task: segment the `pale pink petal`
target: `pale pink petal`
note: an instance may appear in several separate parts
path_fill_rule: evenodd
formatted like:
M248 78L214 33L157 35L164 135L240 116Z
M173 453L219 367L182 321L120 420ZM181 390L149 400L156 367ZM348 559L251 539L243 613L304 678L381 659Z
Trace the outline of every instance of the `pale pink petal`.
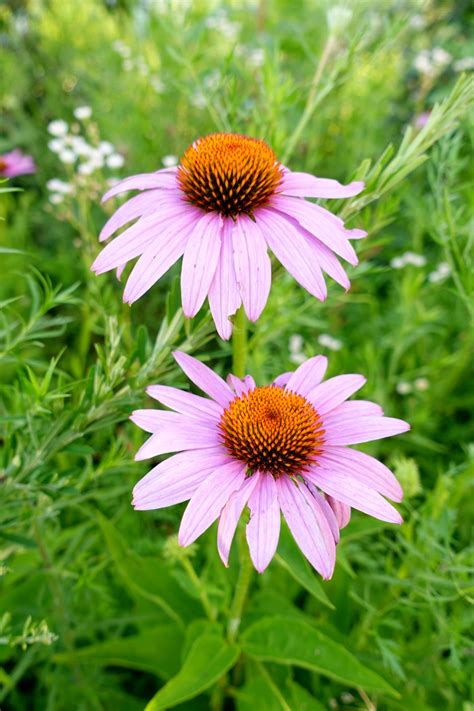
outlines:
M261 573L266 569L274 555L278 544L280 529L280 507L278 501L277 487L274 478L271 474L263 472L257 485L249 498L249 506L251 513L251 517L246 529L246 536L252 561L257 571Z
M240 488L244 482L245 478L246 465L237 461L230 461L213 472L203 481L191 499L184 513L179 530L178 541L181 546L188 546L195 540L217 519L232 493Z
M316 505L320 508L322 513L326 518L335 542L337 544L340 539L340 528L337 519L333 510L327 501L314 485L307 481L305 482L308 489L315 499Z
M347 291L350 287L350 282L347 275L335 254L325 245L308 232L298 225L297 229L303 236L306 240L311 242L315 249L315 255L322 270Z
M293 372L286 385L286 389L290 390L299 394L305 396L309 393L320 383L324 376L329 362L325 356L317 355L305 361Z
M151 190L144 193L136 195L120 206L108 220L103 227L99 236L99 241L103 241L112 235L115 231L131 221L141 216L147 216L158 210L163 206L171 204L176 204L179 208L183 202L182 192L176 191Z
M182 370L194 384L224 408L236 397L225 381L212 370L198 360L189 355L176 350L173 354L175 359Z
M348 524L350 520L351 516L351 507L341 502L327 494L327 499L328 503L333 511L336 518L337 523L340 529L345 528Z
M293 374L293 371L288 371L290 372L285 372L276 377L273 382L273 385L279 387L285 387Z
M235 314L241 303L241 297L235 273L232 240L233 221L227 217L223 222L221 237L221 248L217 266L208 294L210 308L218 333L222 339L228 340L232 332L232 324L228 317Z
M139 298L155 284L183 254L185 250L197 220L195 216L187 215L184 219L171 221L160 233L154 242L144 252L133 268L125 286L123 298L124 302L131 304Z
M267 253L266 243L258 225L246 215L239 215L232 233L232 239L234 254L234 264L237 281L240 287L240 293L246 314L250 321L254 322L258 319L267 301L271 283L271 263Z
M335 418L340 418L341 423L346 418L355 418L369 416L383 416L383 409L378 404L365 400L354 400L350 401L346 401L336 407L326 414L325 421L331 417L331 421Z
M401 501L403 497L403 491L395 476L386 466L376 459L362 452L344 447L332 446L325 446L322 454L318 456L318 465L326 469L340 473L344 476L356 479L366 486L397 502Z
M151 385L146 390L148 395L164 405L180 413L199 419L209 420L213 422L220 419L223 413L223 408L214 401L202 397L173 387L162 385Z
M243 394L255 389L256 385L254 380L252 376L247 375L242 379L238 378L232 374L227 375L227 382L232 388L235 392L237 396L241 396Z
M112 197L121 193L133 190L142 190L159 188L172 189L179 189L179 185L176 178L176 173L167 169L153 173L146 173L128 177L120 181L116 184L108 191L104 195L102 199L102 203L107 201Z
M133 491L133 506L139 510L147 510L167 507L189 499L195 492L204 479L218 467L226 464L228 460L220 449L208 449L183 452L170 457L156 466L144 477L138 482Z
M354 181L347 185L344 185L333 179L328 179L318 178L308 173L291 171L285 174L279 190L286 195L301 197L324 198L345 198L355 196L365 189L364 181Z
M377 492L358 481L349 477L345 477L333 471L328 471L316 466L305 472L305 478L331 496L340 501L350 506L381 520L396 523L401 523L402 519L398 511Z
M181 208L174 206L168 207L158 214L154 214L140 219L111 242L102 250L90 269L98 274L105 272L122 265L127 261L136 257L144 252L148 246L158 239L163 232L171 229L176 233L179 229L192 219L195 209L183 204Z
M280 214L289 216L297 221L300 225L333 251L353 265L358 264L358 258L352 246L345 235L343 230L338 228L327 220L319 213L312 210L313 205L304 200L281 197L272 197L270 204L271 208L277 210Z
M321 270L318 263L318 253L316 247L316 240L307 239L298 232L297 228L278 212L261 208L256 211L255 217L262 230L265 240L270 248L286 270L312 295L322 301L326 298L327 290Z
M365 384L366 380L362 375L354 374L343 374L345 375L336 376L314 387L307 395L308 399L313 403L319 415L329 412L339 405Z
M175 412L153 409L140 409L132 412L130 419L135 424L145 431L150 433L154 433L160 430L160 428L175 425L186 427L193 427L193 422L188 416ZM209 422L207 426L212 429L214 424Z
M404 421L399 419L386 417L364 417L357 420L353 421L341 426L327 426L323 422L325 431L324 438L325 443L329 445L348 445L371 441L399 434L408 431L411 427Z
M332 575L335 562L335 542L329 525L326 518L314 504L314 499L304 484L298 484L287 476L283 475L276 480L280 506L291 532L303 554L325 579L329 579Z
M116 269L116 276L119 281L121 280L121 277L125 268L127 263L126 262L120 266Z
M203 423L198 424L193 422L190 426L189 421L185 424L183 423L164 426L147 440L138 451L135 456L136 461L142 460L160 455L184 450L201 449L218 446L222 442L217 427L211 428L207 425ZM168 413L176 415L178 413Z
M346 230L346 235L348 239L359 239L367 237L367 232L361 229L349 229L351 230Z
M219 216L213 213L206 213L197 223L188 241L184 252L181 275L181 287L183 311L186 317L193 317L200 309L207 295L216 270L220 252L222 220Z
M219 521L217 538L218 552L225 566L228 567L228 559L232 542L240 517L249 497L257 484L261 475L258 471L251 476L247 476L240 489L232 494L223 509L221 513Z

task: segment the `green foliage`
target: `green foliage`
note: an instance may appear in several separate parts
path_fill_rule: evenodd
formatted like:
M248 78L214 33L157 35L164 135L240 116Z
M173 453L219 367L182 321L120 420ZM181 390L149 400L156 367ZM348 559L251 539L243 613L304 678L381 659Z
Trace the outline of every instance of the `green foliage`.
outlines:
M0 7L0 107L5 126L0 152L19 146L34 156L40 172L0 184L0 462L0 707L14 711L140 709L314 711L325 709L468 709L472 672L472 487L474 469L473 384L472 378L474 283L469 125L473 83L454 68L467 51L464 12L448 3L354 2L327 24L326 4L310 2L159 2L83 0L80 4L39 0ZM218 560L214 527L189 549L179 549L175 536L183 507L137 513L129 506L132 486L150 467L132 459L143 438L128 419L133 408L146 406L145 386L157 382L189 387L170 356L176 347L198 355L223 375L231 369L231 346L218 340L206 309L189 323L180 312L179 265L130 309L121 303L122 288L112 275L93 276L89 267L99 248L96 235L116 205L98 206L111 171L82 176L48 148L47 122L62 118L80 130L72 110L85 103L93 108L92 119L80 128L90 141L111 140L127 160L119 175L157 170L166 155L179 155L196 136L222 129L263 136L292 168L342 180L365 179L368 188L353 200L331 202L330 208L370 235L356 245L361 263L349 272L352 283L349 293L330 283L328 300L320 305L274 264L272 292L262 318L250 327L248 369L261 385L318 351L330 356L330 372L362 372L369 379L363 395L411 423L412 432L399 440L370 444L365 449L391 465L406 491L400 528L355 513L342 535L334 579L321 583L284 528L276 557L263 576L254 575L238 632L225 636L238 578L238 546L234 544L228 570ZM433 74L423 75L413 67L416 54L440 45L455 58ZM58 205L51 201L46 182L57 177L73 186ZM422 257L419 266L401 259L408 251ZM416 116L430 110L429 122L420 128ZM331 352L325 334L341 342Z

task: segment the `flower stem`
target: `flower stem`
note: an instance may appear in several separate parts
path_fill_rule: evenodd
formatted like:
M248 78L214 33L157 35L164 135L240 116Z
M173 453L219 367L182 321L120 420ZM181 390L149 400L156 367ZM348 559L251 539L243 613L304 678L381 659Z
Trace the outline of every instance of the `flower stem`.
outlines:
M181 560L182 565L193 583L199 595L202 604L207 616L211 622L216 622L216 611L212 606L207 595L204 585L195 571L191 562L188 557L183 557Z
M245 536L245 529L242 525L237 531L237 535L240 564L240 570L230 609L227 632L229 641L235 640L239 630L242 614L250 585L253 569ZM245 377L247 348L247 326L243 306L237 312L234 321L234 328L232 341L233 361L233 373L240 378Z

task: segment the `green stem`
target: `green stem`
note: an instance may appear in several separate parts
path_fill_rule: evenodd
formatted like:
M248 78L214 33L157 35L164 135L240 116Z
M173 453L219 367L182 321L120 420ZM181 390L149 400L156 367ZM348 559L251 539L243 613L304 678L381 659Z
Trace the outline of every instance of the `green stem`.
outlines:
M180 559L185 570L189 576L199 594L199 597L207 616L211 622L215 622L216 618L216 611L212 606L207 595L205 588L197 574L189 558L185 557Z
M246 317L243 307L240 307L236 314L234 321L234 325L232 341L233 365L233 374L242 379L245 375L247 348L247 338Z

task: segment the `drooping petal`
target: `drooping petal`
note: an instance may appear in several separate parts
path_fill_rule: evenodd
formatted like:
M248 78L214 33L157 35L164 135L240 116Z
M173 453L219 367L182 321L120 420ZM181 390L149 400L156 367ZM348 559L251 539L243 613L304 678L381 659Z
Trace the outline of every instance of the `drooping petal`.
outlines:
M216 270L221 248L221 231L222 225L220 216L213 213L206 213L197 223L189 238L184 252L181 275L181 284L182 302L184 314L189 318L195 316L201 307L207 295Z
M258 482L260 477L260 473L256 472L251 476L247 477L239 490L233 493L224 507L221 513L219 521L217 538L218 552L225 566L227 567L232 542L241 514L247 503L250 496Z
M232 237L233 221L227 217L223 222L221 237L221 248L217 266L208 294L210 309L218 332L221 338L228 340L232 332L232 325L228 317L235 314L241 303L240 292L235 273Z
M331 530L336 545L340 539L340 534L338 522L334 512L332 508L322 494L317 489L314 485L309 482L305 482L308 489L314 497L316 505L320 508L323 515L325 516Z
M311 241L299 233L295 226L277 212L261 208L256 211L256 219L261 228L267 244L284 267L307 291L318 299L322 301L326 298L327 290L321 270L319 266L318 253L315 240Z
M366 380L362 375L354 374L345 374L331 378L324 382L319 384L308 392L307 397L314 405L319 415L329 412L339 405L365 384Z
M193 383L221 406L226 408L235 396L230 388L225 381L212 370L198 360L189 355L179 351L175 351L173 355L178 364L183 371Z
M345 235L343 230L325 220L320 213L312 210L312 204L302 200L298 200L281 196L272 198L270 205L282 215L287 215L297 220L298 223L334 252L353 265L358 264L358 258L352 246Z
M251 517L246 529L246 536L252 561L257 571L261 573L266 569L274 555L278 544L280 529L280 509L276 484L273 476L268 473L261 473L260 480L250 496L248 502L251 513Z
M245 311L250 321L257 321L267 301L271 283L271 263L267 253L267 246L258 225L245 215L239 215L232 233L232 239L234 254L234 263L236 276L240 289L240 293Z
M157 189L148 191L134 196L118 208L108 220L102 229L99 236L99 241L104 241L114 233L119 228L141 216L147 216L159 210L160 208L170 204L176 204L179 208L183 201L181 195L174 191L165 191Z
M345 198L354 196L360 193L365 187L364 182L360 181L355 181L348 184L344 185L333 179L328 179L318 178L308 173L287 171L284 176L280 190L285 195L314 198Z
M293 372L286 385L286 389L293 391L305 396L313 390L320 383L324 376L329 362L325 356L317 355L305 361Z
M332 576L335 560L335 542L330 528L326 519L310 500L311 495L308 491L306 496L304 492L306 487L295 482L287 476L281 476L276 481L280 506L291 532L302 552L323 578L328 579Z
M167 226L152 245L146 249L135 265L126 283L123 298L124 302L131 304L139 298L155 284L183 254L197 219L193 216L188 216L185 221L173 221Z
M174 425L189 427L193 426L193 421L186 416L178 413L164 410L150 409L140 409L132 412L130 419L135 424L146 432L155 433L164 427L168 427Z
M240 488L244 482L245 478L246 465L237 461L230 461L213 472L203 481L191 499L184 513L179 530L178 539L180 545L185 546L189 545L197 538L217 519L232 493Z
M410 426L405 421L395 418L370 416L361 418L357 420L353 420L342 426L325 426L325 443L329 445L348 445L371 441L403 433L409 430Z
M394 523L402 523L402 518L396 509L390 504L377 492L354 479L340 475L336 475L333 469L329 472L321 467L315 466L305 473L305 478L331 496L340 501L350 506L381 520Z
M147 440L136 453L135 458L138 461L164 454L186 450L201 449L218 446L221 443L217 427L210 426L203 423L198 424L193 421L190 425L189 420L183 419L182 422L162 427ZM178 413L168 413L176 415Z
M136 509L143 510L162 508L176 504L189 499L195 492L204 479L218 467L226 464L228 459L220 448L214 448L182 452L170 457L156 466L135 485L133 492L133 504Z
M180 413L199 419L209 420L213 422L220 419L224 409L214 401L202 397L170 386L160 385L151 385L146 390L148 395L164 405Z
M340 529L345 528L348 524L350 520L351 516L351 507L344 503L337 500L329 495L327 495L327 499L328 503L333 511L338 525Z
M247 375L242 379L238 378L232 374L227 375L227 382L232 388L235 392L237 396L241 396L243 394L255 389L256 387L255 381L251 375Z
M366 486L397 502L403 500L403 491L398 481L390 469L373 457L357 450L336 446L325 446L324 450L318 457L318 465L325 469L359 481Z
M104 195L102 199L102 203L106 202L112 197L117 195L123 192L127 192L133 190L143 190L160 188L180 190L176 177L176 172L171 169L164 169L153 173L146 173L128 177L120 181L116 184L108 191Z

